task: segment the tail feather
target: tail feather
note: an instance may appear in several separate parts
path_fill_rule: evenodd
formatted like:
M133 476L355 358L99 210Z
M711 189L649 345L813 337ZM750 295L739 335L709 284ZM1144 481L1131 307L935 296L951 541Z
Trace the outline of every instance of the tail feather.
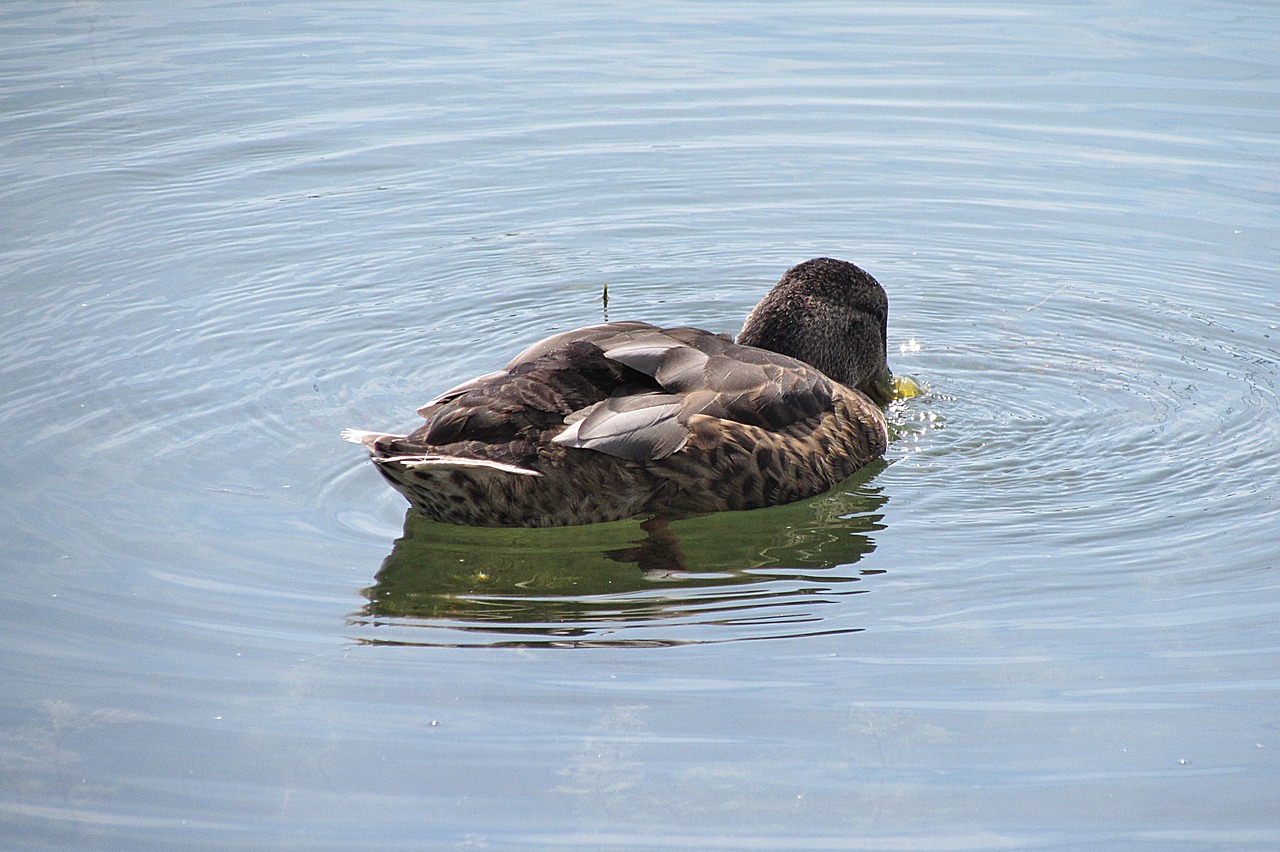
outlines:
M368 449L376 465L407 468L425 471L435 469L444 472L451 470L463 470L475 473L487 472L531 476L542 476L539 471L511 464L488 459L462 457L429 453L407 453L388 454L385 448L377 445L383 439L397 439L405 436L356 429L345 429L341 434L346 441L362 445Z
M435 468L446 470L488 471L529 476L542 476L539 471L493 460L439 455L422 455L418 456L393 456L375 459L376 462L385 463L395 462L414 469L426 469Z
M363 445L372 451L374 449L373 445L378 439L386 437L402 437L372 431L349 428L341 431L341 437L350 442Z

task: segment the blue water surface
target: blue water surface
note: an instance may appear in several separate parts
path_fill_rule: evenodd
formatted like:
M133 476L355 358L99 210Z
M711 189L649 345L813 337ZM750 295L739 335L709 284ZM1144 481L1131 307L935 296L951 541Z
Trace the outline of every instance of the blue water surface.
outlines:
M648 3L12 2L0 9L0 391L3 595L0 617L0 839L14 848L709 848L900 849L1273 847L1280 844L1280 302L1280 13L1263 3ZM416 406L453 383L493 368L542 335L609 317L734 330L786 267L822 254L864 265L890 292L890 364L930 389L888 410L894 439L886 461L811 502L674 523L680 558L654 559L637 522L543 531L457 530L414 516L339 430L411 428Z

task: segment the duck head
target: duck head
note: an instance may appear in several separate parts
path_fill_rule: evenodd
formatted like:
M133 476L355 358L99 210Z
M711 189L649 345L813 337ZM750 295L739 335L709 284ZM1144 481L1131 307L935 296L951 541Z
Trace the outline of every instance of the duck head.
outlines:
M792 267L751 312L735 342L776 352L804 361L838 382L862 391L880 406L893 400L893 377L887 365L887 297L882 287L872 276L852 263L829 258L817 258Z

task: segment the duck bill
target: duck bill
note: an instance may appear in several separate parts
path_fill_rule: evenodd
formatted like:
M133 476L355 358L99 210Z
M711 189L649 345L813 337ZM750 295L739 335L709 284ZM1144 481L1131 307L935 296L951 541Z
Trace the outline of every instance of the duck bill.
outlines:
M895 399L893 375L886 366L870 379L859 387L872 401L881 406L887 405Z

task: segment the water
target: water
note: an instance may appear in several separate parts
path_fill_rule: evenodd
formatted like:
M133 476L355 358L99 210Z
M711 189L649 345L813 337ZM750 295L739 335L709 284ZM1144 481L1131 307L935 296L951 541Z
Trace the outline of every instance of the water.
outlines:
M6 846L104 848L693 847L908 848L1273 846L1280 843L1278 485L1279 16L1264 4L720 4L617 7L281 3L7 3L0 15L0 304L4 594L0 706L0 826ZM674 524L674 545L627 523L577 530L477 532L416 519L338 430L410 426L415 406L452 383L492 368L542 334L602 319L637 318L735 331L752 304L789 264L826 253L865 265L891 293L890 362L931 389L890 412L895 440L885 463L813 502Z

